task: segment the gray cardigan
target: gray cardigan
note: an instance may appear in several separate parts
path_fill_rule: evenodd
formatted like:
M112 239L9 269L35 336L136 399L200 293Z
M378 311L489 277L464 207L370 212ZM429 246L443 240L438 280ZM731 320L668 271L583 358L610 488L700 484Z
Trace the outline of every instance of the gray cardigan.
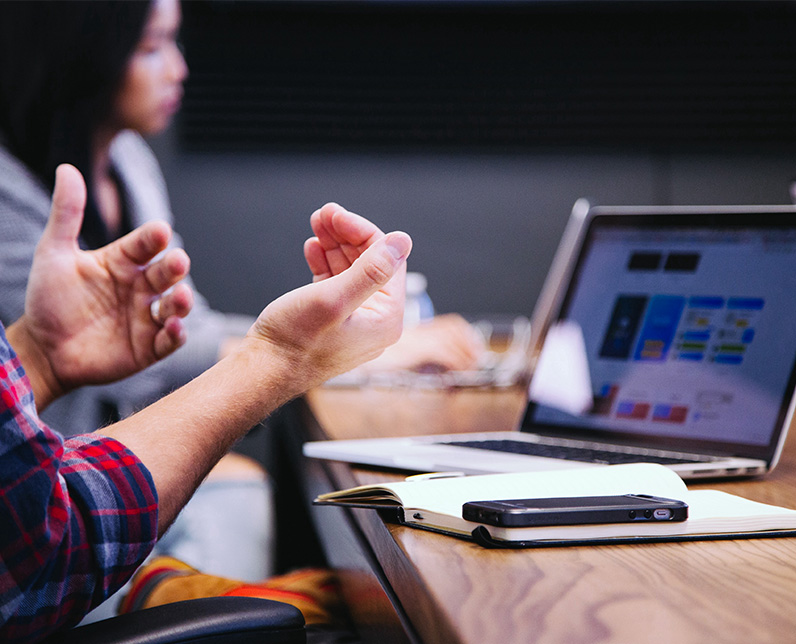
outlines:
M253 320L246 316L225 314L212 310L204 299L194 289L195 305L186 322L188 337L187 344L170 357L135 376L111 385L83 388L57 401L42 416L53 428L67 435L92 431L108 421L103 416L104 403L113 403L124 416L180 386L213 364L217 357L220 343L228 336L244 334ZM19 317L24 309L24 296L34 248L48 219L51 194L38 178L4 148L0 145L0 319L6 326ZM133 228L156 218L173 223L164 179L153 153L138 133L124 131L115 138L110 149L111 162L124 188L125 203ZM175 235L171 246L182 246L180 238Z

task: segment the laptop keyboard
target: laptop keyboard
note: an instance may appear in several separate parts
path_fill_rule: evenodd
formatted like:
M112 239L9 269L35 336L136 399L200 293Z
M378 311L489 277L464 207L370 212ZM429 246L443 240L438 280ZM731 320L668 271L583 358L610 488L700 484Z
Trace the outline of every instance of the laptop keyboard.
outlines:
M454 441L443 444L504 452L585 462L611 464L616 464L642 462L649 462L667 465L706 460L711 460L697 456L691 457L673 457L656 454L648 454L630 453L594 448L586 448L544 444L511 440L485 440L481 441Z

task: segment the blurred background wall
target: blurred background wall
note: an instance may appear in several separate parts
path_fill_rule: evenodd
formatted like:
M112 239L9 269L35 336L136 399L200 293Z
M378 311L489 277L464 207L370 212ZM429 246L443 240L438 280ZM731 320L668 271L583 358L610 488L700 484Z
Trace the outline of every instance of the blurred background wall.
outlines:
M416 239L409 268L425 273L439 312L530 314L573 202L581 196L602 204L789 203L789 186L796 173L796 3L765 0L609 1L526 0L280 1L189 0L183 4L185 53L191 70L182 113L172 129L152 142L165 170L179 229L194 260L192 272L200 290L221 310L255 313L268 301L308 279L301 251L311 211L331 199L374 220L384 229L405 229Z

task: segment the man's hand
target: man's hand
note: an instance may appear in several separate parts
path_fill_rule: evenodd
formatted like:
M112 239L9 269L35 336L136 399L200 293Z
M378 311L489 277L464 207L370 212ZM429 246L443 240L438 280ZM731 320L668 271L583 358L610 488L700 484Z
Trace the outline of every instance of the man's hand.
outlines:
M429 365L446 370L463 370L473 368L485 348L470 325L462 317L455 315L436 316L432 321L405 331L400 339L375 360L367 363L366 368L377 370L417 369ZM311 225L316 236L305 243L305 255L316 282L338 274L349 268L365 249L384 235L376 226L364 219L350 213L339 213L333 203L312 214ZM405 289L405 282L396 280L389 285L393 290L399 284Z
M291 367L299 393L378 355L401 336L405 287L406 258L411 250L411 240L405 233L396 232L386 235L373 224L335 204L328 204L311 215L311 225L315 236L305 243L305 256L313 275L313 283L286 294L267 306L248 334L244 345L266 341Z
M266 307L240 344L226 357L175 392L122 421L101 430L101 434L119 439L143 461L155 480L159 498L159 525L163 532L202 479L230 445L254 425L284 403L312 387L375 356L399 337L402 329L406 258L411 250L411 238L400 231L384 235L374 224L334 204L328 204L312 215L311 223L316 236L305 243L305 254L315 282L286 294ZM169 431L162 432L163 423L167 421Z
M73 166L63 165L58 167L50 219L36 248L27 290L24 316L9 328L9 337L31 378L39 407L43 408L54 398L79 385L109 382L137 372L176 350L186 340L183 320L193 305L193 295L187 285L177 283L188 274L190 261L182 249L170 251L156 261L151 261L166 248L171 236L171 228L164 222L151 222L97 251L81 251L77 241L85 208L86 188L80 173Z

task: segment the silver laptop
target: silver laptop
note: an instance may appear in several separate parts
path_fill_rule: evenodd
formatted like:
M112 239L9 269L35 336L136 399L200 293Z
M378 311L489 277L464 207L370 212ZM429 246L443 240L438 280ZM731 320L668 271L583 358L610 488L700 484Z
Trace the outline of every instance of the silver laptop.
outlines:
M774 468L794 412L796 381L796 208L783 206L667 207L593 207L581 199L575 206L532 318L532 367L545 353L545 343L561 325L579 330L590 390L589 403L579 410L532 395L518 431L316 442L304 444L304 454L313 457L416 471L482 473L537 470L625 462L659 462L670 467L686 478L759 475ZM535 379L546 377L538 368L530 385L533 395Z

